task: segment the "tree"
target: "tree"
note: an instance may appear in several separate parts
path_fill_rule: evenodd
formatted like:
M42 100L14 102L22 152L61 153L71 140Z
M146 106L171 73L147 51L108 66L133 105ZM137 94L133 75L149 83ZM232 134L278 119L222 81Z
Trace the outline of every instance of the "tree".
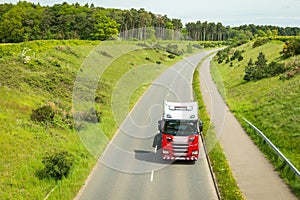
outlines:
M44 39L50 39L54 38L55 31L51 31L53 30L54 23L55 25L56 18L54 14L51 10L52 9L48 8L43 11L42 16L40 27L41 31L41 37Z
M105 40L110 38L113 36L117 35L119 32L119 27L120 25L114 20L108 17L102 12L99 12L94 15L95 23L93 32L91 34L92 38L98 40Z
M263 52L260 52L257 58L257 62L256 60L255 65L261 68L265 68L263 67L267 66L267 61Z
M256 70L257 72L256 77L257 79L261 79L267 77L268 77L267 70L268 72L268 66L267 61L265 57L265 54L262 52L260 52L257 58L257 61L255 63L257 70Z
M244 80L248 81L255 80L256 67L255 66L252 60L253 59L250 59L247 66L245 67L245 71Z
M0 37L3 43L4 42L20 42L24 41L24 34L25 30L22 24L23 16L22 18L23 12L24 11L19 8L16 7L10 10L2 16L2 20L0 23Z
M206 37L207 27L207 21L203 22L205 23L202 23L202 27L203 39L201 40L206 41Z
M300 53L300 39L293 39L295 40L290 40L286 42L284 46L282 51L279 53L284 55L282 56L286 58L296 55L299 55Z
M208 34L208 39L212 41L215 40L214 37L216 34L216 30L217 32L215 23L208 23L208 30L209 36Z
M0 22L2 20L2 16L6 13L12 8L13 8L14 5L10 3L11 4L3 3L5 4L0 4Z
M34 40L41 39L41 33L40 26L42 18L42 15L44 8L39 5L35 5L31 3L27 2L21 2L21 1L16 5L19 7L24 11L24 13L22 17L23 19L22 23L24 28L24 33L27 41L30 40Z
M223 27L222 23L218 22L216 26L217 36L217 40L223 40L224 27Z
M267 64L267 61L264 54L261 52L260 52L255 63L254 64L251 58L248 63L249 64L245 67L245 71L244 80L249 81L254 81L259 80L263 78L270 77L283 73L285 70L285 69L283 64L274 62L274 61L269 64Z

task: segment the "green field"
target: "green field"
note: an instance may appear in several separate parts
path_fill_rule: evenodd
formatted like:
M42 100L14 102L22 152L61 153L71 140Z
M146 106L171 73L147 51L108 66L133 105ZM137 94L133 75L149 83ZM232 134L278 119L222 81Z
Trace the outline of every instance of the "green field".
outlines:
M219 65L216 61L212 63L212 73L218 85L224 84L226 90L221 92L231 110L244 126L247 130L247 127L242 119L244 117L261 130L279 149L299 170L300 168L300 151L299 147L300 143L300 109L299 105L300 83L300 76L297 75L287 80L280 80L281 75L269 78L265 78L257 81L251 81L247 82L243 80L245 69L250 58L255 61L260 52L264 53L268 62L275 61L281 63L287 62L291 59L283 59L280 54L283 48L284 42L273 40L263 45L252 49L253 42L250 42L231 50L231 56L235 50L240 50L244 59L240 61L236 60L227 63L223 62ZM299 180L288 172L281 172L281 174L290 185L295 193L300 194ZM266 149L266 145L259 141L260 145L270 158L279 171L287 171L287 167L283 165L281 161L273 157L271 151ZM249 133L257 142L258 138L254 133Z

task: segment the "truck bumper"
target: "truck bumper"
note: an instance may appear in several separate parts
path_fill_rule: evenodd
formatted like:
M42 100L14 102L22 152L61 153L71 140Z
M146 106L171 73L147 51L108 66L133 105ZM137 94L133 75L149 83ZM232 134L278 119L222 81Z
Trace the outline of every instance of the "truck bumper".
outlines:
M174 157L167 155L163 155L162 159L163 158L165 160L188 160L197 161L198 159L199 158L195 156L187 157Z

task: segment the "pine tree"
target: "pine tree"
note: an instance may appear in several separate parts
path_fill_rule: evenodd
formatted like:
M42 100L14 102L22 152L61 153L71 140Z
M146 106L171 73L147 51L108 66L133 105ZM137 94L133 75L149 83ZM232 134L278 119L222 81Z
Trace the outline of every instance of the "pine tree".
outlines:
M257 80L264 78L268 76L267 72L268 70L268 66L267 61L263 52L260 52L257 58L257 61L255 63L257 70L256 69L256 74L255 76Z
M245 71L244 80L249 81L254 80L255 68L256 68L251 58L250 59L247 66L245 67Z

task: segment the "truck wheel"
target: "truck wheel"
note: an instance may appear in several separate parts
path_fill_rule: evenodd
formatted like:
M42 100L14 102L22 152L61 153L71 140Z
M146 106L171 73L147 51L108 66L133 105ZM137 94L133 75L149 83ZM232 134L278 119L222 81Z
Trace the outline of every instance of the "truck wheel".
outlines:
M152 147L155 148L157 145L157 149L161 149L161 134L159 133L156 135L155 135Z

